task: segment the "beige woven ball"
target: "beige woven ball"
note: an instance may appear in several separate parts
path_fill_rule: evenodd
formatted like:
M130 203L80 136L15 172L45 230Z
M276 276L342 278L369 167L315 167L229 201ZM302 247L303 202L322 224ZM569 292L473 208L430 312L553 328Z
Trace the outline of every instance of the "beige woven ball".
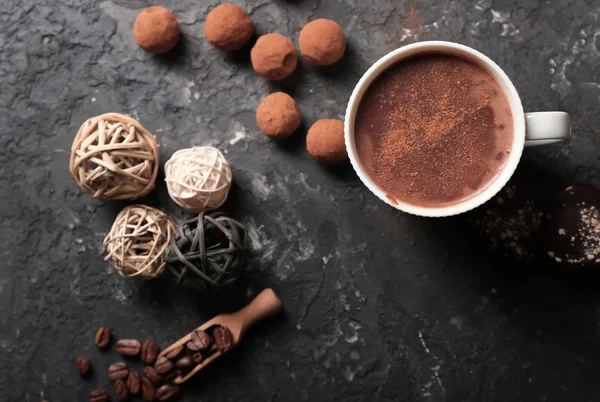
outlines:
M195 214L220 207L226 200L231 187L232 179L231 167L221 152L216 147L204 146L179 150L167 161L164 168L168 192L173 201L190 213Z
M170 218L159 210L143 205L131 205L122 210L116 218L109 233L104 240L104 246L107 254L104 260L109 260L121 276L128 277L140 276L145 279L155 278L162 272L165 266L165 256L170 246L172 238L175 234L175 228Z
M70 163L70 172L78 186L83 190L91 194L94 198L109 199L134 199L148 194L154 187L158 170L159 156L156 141L152 134L133 118L117 113L107 113L87 120L80 128L73 142Z

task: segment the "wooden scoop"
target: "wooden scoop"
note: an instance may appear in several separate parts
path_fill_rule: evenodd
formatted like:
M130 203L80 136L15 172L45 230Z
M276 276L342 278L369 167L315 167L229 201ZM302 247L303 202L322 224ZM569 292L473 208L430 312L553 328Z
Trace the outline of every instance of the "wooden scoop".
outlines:
M249 305L234 313L217 315L195 330L206 330L212 326L219 325L227 327L231 332L233 340L232 348L238 345L246 331L254 324L260 320L278 313L282 308L281 302L272 289L264 289ZM217 359L225 352L217 351L204 360L188 373L184 376L178 376L172 381L177 385L185 382L202 369ZM172 350L180 346L184 345L191 340L191 332L178 341L174 343L160 353L159 357L164 356Z

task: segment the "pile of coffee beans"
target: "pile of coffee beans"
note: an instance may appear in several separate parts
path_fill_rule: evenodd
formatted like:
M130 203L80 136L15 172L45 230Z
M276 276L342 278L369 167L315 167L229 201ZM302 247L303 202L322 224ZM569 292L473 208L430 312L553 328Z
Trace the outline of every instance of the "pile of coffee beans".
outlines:
M233 343L233 338L231 332L227 327L216 325L206 331L202 330L196 330L189 334L187 342L171 349L164 355L158 358L154 364L153 373L147 376L151 379L156 375L166 381L170 381L175 378L184 376L207 358L218 352L224 353L232 347Z
M131 370L125 361L115 362L108 367L108 377L113 383L115 396L118 401L128 401L132 396L140 394L145 401L172 401L180 395L180 387L171 383L175 378L185 375L207 358L218 352L223 353L229 350L233 345L233 338L231 332L227 327L216 325L205 330L197 330L189 334L186 343L170 350L164 356L158 357L161 349L155 340L148 340L143 343L136 339L121 339L116 342L116 348L119 354L129 359L139 357L146 365L142 374ZM111 342L111 330L106 327L102 327L97 330L94 341L96 346L101 349L107 348ZM92 365L87 357L82 356L75 359L75 369L80 376L87 376L92 370ZM103 389L96 389L89 393L89 402L110 402L110 395Z

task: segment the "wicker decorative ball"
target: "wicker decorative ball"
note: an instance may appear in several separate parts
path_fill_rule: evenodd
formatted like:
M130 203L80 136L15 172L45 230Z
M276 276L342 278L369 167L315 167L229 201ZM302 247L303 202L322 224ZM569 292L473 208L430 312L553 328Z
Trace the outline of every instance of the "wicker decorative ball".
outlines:
M206 146L179 150L165 163L165 178L169 194L173 201L190 213L195 214L220 207L226 200L231 187L232 179L231 167L223 155L217 148Z
M91 194L94 198L111 199L134 199L148 194L154 187L158 170L159 156L156 141L152 134L133 118L117 113L108 113L88 119L80 128L73 142L70 161L70 172L78 186L83 190Z
M104 260L110 260L121 276L128 277L140 276L145 279L155 278L162 272L165 266L165 257L175 233L175 228L170 218L159 210L143 205L131 205L122 210L116 218L110 231L104 240L104 246L107 254Z
M247 249L247 233L245 228L242 224L220 212L215 212L210 214L200 213L197 217L186 222L178 229L177 237L173 239L171 247L166 258L168 268L178 283L184 283L200 289L218 288L235 282L241 273L245 260L245 253Z

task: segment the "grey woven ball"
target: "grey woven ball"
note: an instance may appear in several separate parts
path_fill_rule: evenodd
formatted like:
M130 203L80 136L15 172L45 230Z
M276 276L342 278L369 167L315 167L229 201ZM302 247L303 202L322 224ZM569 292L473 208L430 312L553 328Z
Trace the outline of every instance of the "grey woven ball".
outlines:
M170 248L165 259L168 265L168 269L173 275L178 284L183 283L201 289L216 288L231 284L239 278L244 266L247 249L247 231L242 224L220 212L215 212L209 214L201 213L195 218L185 222L178 228L176 237L172 240Z

